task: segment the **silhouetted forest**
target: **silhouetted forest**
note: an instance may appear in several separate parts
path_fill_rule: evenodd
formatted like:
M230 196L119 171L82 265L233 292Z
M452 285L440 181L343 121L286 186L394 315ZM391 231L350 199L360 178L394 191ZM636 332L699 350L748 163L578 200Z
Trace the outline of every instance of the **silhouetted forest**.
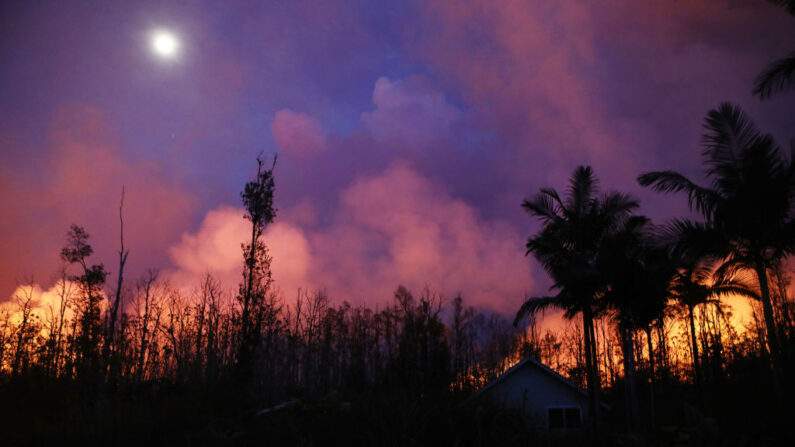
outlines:
M663 170L639 174L639 185L686 198L692 215L656 223L638 213L640 201L625 192L600 190L597 173L587 166L576 168L563 191L544 187L520 204L541 226L527 240L526 251L542 266L554 284L546 296L516 297L516 318L468 306L466 292L448 297L430 288L412 291L396 283L393 297L371 297L383 307L352 306L321 290L276 291L265 233L278 214L273 205L278 166L258 158L256 176L245 184L240 196L252 233L241 249L242 276L236 290L225 289L210 271L191 289L175 288L156 268L135 279L124 272L130 248L124 245L124 195L119 206L120 240L117 265L95 264L89 222L66 229L54 295L40 303L33 283L22 285L0 311L0 416L3 445L83 444L88 445L138 445L145 443L180 445L533 445L546 441L524 424L522 414L473 397L478 390L526 357L534 357L587 391L593 418L586 427L595 445L794 445L795 301L792 290L792 256L795 251L795 144L787 151L734 104L724 103L705 114L701 161L703 181L692 180L677 172ZM764 99L792 86L793 56L772 63L758 77L754 93ZM737 326L726 298L746 299L751 309L744 326ZM566 324L544 329L545 310L561 310ZM791 12L793 2L781 2Z
M397 285L391 304L379 309L334 302L324 291L298 290L293 299L275 293L264 231L277 215L273 207L275 160L269 168L259 159L256 177L240 193L252 231L240 254L243 273L238 290L225 290L209 271L191 291L173 287L154 269L135 281L124 277L123 199L119 210L121 234L116 282L103 264L93 264L90 234L77 224L68 230L61 253L63 267L55 288L57 297L37 306L34 286L21 287L0 313L0 373L6 438L14 445L60 440L121 444L153 441L192 445L238 444L264 439L289 444L322 442L418 444L522 444L535 439L514 412L464 400L519 360L531 355L589 391L593 408L606 399L614 409L593 427L595 439L632 440L633 433L652 437L683 436L685 444L709 445L736 435L733 423L742 420L741 440L792 438L786 431L795 341L795 303L789 293L794 230L795 164L769 136L759 132L738 107L726 103L706 115L703 158L708 186L701 186L672 171L644 173L638 181L659 191L684 193L701 220L678 219L658 225L634 213L640 203L625 193L599 191L596 175L588 166L576 169L564 194L546 188L524 202L524 208L543 223L539 232L528 239L527 248L553 278L553 296L527 297L514 320L470 307L461 295L448 299L432 290L412 291ZM751 302L751 323L737 328L723 297L740 295ZM547 307L558 307L571 322L562 328L540 331L538 322Z

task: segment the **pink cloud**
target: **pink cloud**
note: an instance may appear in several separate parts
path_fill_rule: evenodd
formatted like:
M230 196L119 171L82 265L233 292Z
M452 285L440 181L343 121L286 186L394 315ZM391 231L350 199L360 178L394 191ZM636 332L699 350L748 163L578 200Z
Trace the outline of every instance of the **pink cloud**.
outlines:
M487 1L465 3L441 0L428 3L425 9L425 23L434 31L421 34L416 41L418 54L444 78L455 82L469 101L480 105L485 117L504 138L509 138L522 158L520 163L514 157L506 168L514 178L521 175L516 169L525 170L532 162L531 158L544 157L546 173L551 177L566 177L574 163L591 163L611 157L612 167L635 173L631 158L624 152L628 149L620 134L605 121L603 104L599 100L592 74L589 70L596 60L595 31L588 6L582 4L511 1L501 2L498 7Z
M184 233L180 242L169 249L170 254L176 269L169 272L169 276L178 286L189 288L196 285L205 273L210 272L217 277L228 290L234 290L240 281L242 270L242 256L241 244L248 242L251 230L250 223L243 218L243 209L227 206L221 206L208 212L196 233ZM265 239L270 254L273 258L272 273L277 286L289 295L298 288L307 286L307 271L310 260L308 243L301 230L287 222L276 222L267 228Z
M418 76L413 76L405 79L393 81L385 77L381 77L376 81L373 93L373 102L376 107L375 111L363 113L361 119L366 128L380 141L396 140L411 146L422 146L441 136L446 135L450 127L461 115L460 111L448 103L442 93L434 88L426 79Z
M340 193L338 209L330 225L322 228L310 228L301 224L307 205L303 204L298 212L288 211L267 230L265 240L273 257L273 272L278 288L289 297L298 287L325 288L337 299L373 305L387 301L398 284L402 284L418 291L427 285L449 296L462 291L471 303L511 313L532 286L530 267L523 253L523 239L506 222L482 220L473 207L451 196L442 188L402 163L395 163L377 175L360 177ZM213 271L230 287L239 281L242 258L239 245L246 240L249 229L240 209L221 207L208 213L197 232L183 235L182 241L170 250L177 270L171 275L184 285L195 281L206 271Z
M360 177L340 194L340 208L330 231L314 235L310 238L314 251L328 255L319 259L315 271L323 283L334 284L337 293L346 295L353 299L387 298L398 283L417 290L427 284L449 296L461 291L474 303L503 311L511 311L532 286L529 264L523 253L523 239L505 222L483 220L472 206L451 196L442 188L403 163L396 162L379 175Z
M145 268L156 266L163 257L164 251L179 235L184 222L192 216L196 199L171 182L168 174L155 164L144 160L131 162L125 159L114 129L100 109L89 105L73 105L58 109L50 128L48 154L38 163L19 166L14 170L3 170L0 199L0 206L9 218L0 220L0 246L4 247L0 293L5 300L14 288L15 281L36 273L39 282L56 272L60 263L59 254L70 224L83 225L90 235L95 254L92 263L104 262L115 279L119 234L119 202L123 186L126 190L124 203L125 243L130 252L127 275L134 276Z
M592 164L612 187L627 188L638 173L675 156L669 144L696 147L704 112L724 100L747 100L758 108L750 93L752 79L771 56L761 53L775 39L789 40L783 33L788 16L770 5L761 7L758 3L700 0L690 2L650 1L646 2L620 1L606 5L584 2L557 2L516 0L459 2L454 0L434 0L422 3L422 27L405 34L411 49L446 86L461 94L479 120L499 136L501 146L508 147L511 155L498 162L507 177L514 179L537 178L539 183L567 177L576 164ZM676 128L676 137L666 134Z
M279 148L286 152L288 156L293 154L302 157L310 156L324 150L325 148L325 133L319 122L315 119L305 114L297 113L287 109L284 109L277 112L271 125L271 131L275 141Z

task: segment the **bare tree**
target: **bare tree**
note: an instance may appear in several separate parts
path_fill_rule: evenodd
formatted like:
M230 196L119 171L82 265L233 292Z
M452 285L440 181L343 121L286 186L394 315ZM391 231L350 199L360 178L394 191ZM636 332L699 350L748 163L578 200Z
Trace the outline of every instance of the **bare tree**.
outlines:
M108 367L108 372L112 377L115 369L111 364L111 356L114 345L116 333L116 324L122 297L123 283L123 273L129 252L129 250L125 250L124 241L124 231L123 210L125 191L123 186L122 189L119 209L120 235L119 266L118 276L114 300L110 308L109 320L106 337L106 343L104 349L104 362L106 367Z
M18 287L14 296L14 300L18 307L19 311L20 321L16 329L16 336L14 353L12 365L12 375L16 376L20 371L23 366L23 363L27 363L27 357L29 353L29 344L31 340L35 335L36 329L32 321L34 317L32 313L34 305L34 283L31 279L28 286Z
M138 322L138 348L137 364L135 369L137 381L142 381L145 377L145 369L152 335L156 333L159 326L160 310L160 305L156 289L159 272L156 270L149 270L144 278L138 283L137 288L136 300L134 304Z

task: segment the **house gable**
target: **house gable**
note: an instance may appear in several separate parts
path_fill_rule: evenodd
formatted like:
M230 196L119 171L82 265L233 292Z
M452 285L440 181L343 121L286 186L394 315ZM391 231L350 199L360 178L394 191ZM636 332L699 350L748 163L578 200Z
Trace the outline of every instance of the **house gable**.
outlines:
M588 393L542 364L533 359L528 358L513 367L501 376L485 386L475 397L488 399L502 407L521 410L528 418L530 425L542 428L556 428L557 423L549 417L555 418L558 414L567 415L571 421L564 420L563 425L569 428L579 428L588 417ZM573 420L576 412L580 420L575 424Z

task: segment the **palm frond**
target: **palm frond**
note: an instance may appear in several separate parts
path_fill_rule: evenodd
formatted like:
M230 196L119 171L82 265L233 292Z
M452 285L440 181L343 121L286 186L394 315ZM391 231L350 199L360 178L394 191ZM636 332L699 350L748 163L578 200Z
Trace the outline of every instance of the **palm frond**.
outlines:
M595 176L593 170L590 166L579 166L575 171L570 181L567 200L566 207L571 213L583 213L586 208L591 202L594 195L598 189L598 181Z
M777 238L778 244L775 248L770 258L774 260L782 259L788 256L795 255L795 218L790 218L788 222L785 223L777 234Z
M529 238L526 245L527 250L527 254L533 253L542 264L555 262L555 257L562 256L561 246L562 242L557 226L553 225L547 225L537 234Z
M541 188L540 193L545 195L552 199L555 204L560 207L564 207L564 205L558 193L555 189L551 188Z
M689 279L696 283L706 283L712 277L711 272L709 266L703 265L699 265L689 272Z
M559 205L555 203L554 196L542 191L534 196L532 199L527 199L522 203L522 207L529 213L534 216L539 218L543 221L555 221L558 217L558 211Z
M526 298L525 302L521 306L517 313L513 323L514 327L518 326L518 324L525 316L541 312L550 307L560 307L560 300L559 296L547 296L543 297L532 297Z
M740 256L736 253L732 253L728 258L723 261L713 273L714 283L721 284L729 283L743 277L743 271L752 270L754 266L754 260Z
M690 180L683 175L674 171L655 171L640 175L637 179L638 183L642 186L647 187L651 186L653 190L660 192L684 192L687 194L689 207L700 212L705 216L709 216L721 199L720 195L714 190L700 186Z
M651 219L645 216L635 215L627 219L624 225L623 231L626 231L633 234L638 234L644 230L648 228L651 223Z
M737 295L756 300L761 300L760 296L748 286L743 284L727 284L723 285L720 285L709 288L709 298L719 298Z
M674 219L665 225L656 227L654 237L655 243L668 248L672 258L677 259L684 263L700 261L709 263L711 260L724 258L728 255L725 235L704 223L681 219Z
M757 77L754 85L753 94L759 96L761 100L769 99L773 94L781 92L795 85L795 53L783 58L775 61L768 65Z
M795 16L795 0L768 0L769 2L777 5L782 7L790 14Z
M623 218L627 216L632 211L636 209L640 206L640 201L628 194L616 192L611 192L603 196L600 202L600 207L599 214L602 220L606 222L614 222L620 224L623 222Z
M738 171L741 165L737 161L738 155L754 145L761 136L754 125L747 117L740 107L729 103L722 103L715 109L710 110L705 118L704 127L707 131L702 137L703 150L702 156L708 167L707 174L716 179L723 179L737 184L741 178Z

